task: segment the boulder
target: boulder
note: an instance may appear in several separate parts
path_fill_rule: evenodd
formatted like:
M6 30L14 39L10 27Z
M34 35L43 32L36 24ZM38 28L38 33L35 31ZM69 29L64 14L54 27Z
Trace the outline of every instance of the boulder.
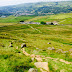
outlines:
M33 68L30 68L28 72L38 72L37 69Z
M48 72L49 72L48 63L49 62L37 62L33 64L38 68L40 68L41 71L42 69Z
M21 48L27 47L26 46L26 44L24 42L22 45L21 43Z

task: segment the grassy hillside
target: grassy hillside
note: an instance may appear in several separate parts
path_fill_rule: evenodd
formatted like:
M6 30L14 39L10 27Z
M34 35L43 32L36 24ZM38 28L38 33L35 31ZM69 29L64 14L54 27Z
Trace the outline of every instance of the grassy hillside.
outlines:
M21 24L14 25L10 25L2 27L2 23L0 29L0 72L28 72L29 68L37 68L33 65L35 64L33 63L37 61L32 62L31 58L24 55L22 51L21 45L22 43L26 43L27 47L25 47L26 52L30 53L28 54L42 55L48 57L50 57L58 59L64 59L64 60L72 62L72 56L70 52L68 51L72 48L72 25L64 26L60 26L44 25L27 25L29 24L25 25ZM45 61L49 63L49 66L48 64L50 71L51 72L62 72L60 71L67 72L72 72L72 64L66 64L62 62L58 61L60 60L55 61L51 59L47 59L45 60L43 59L44 63ZM64 53L60 52L57 52L58 49L62 49L64 51L62 52L67 51L69 52ZM48 50L49 47L52 47L56 49L54 50ZM13 46L14 47L9 47L10 43L11 41ZM47 44L50 42L52 44ZM39 68L38 71L39 72L40 72Z
M72 24L72 13L64 13L60 14L50 15L45 16L41 16L37 17L27 20L28 21L32 21L39 22L43 21L47 22L51 22L56 21L60 24Z
M0 18L0 23L17 23L21 21L21 20L25 21L29 21L40 22L42 21L47 22L51 22L56 21L60 24L72 24L72 13L63 13L61 14L50 15L42 16L20 16L16 17L14 16L10 16L6 18Z
M17 5L9 6L0 7L0 11L3 11L1 12L0 17L2 15L6 15L4 14L6 12L10 13L8 14L11 15L9 14L14 15L12 14L19 16L17 15L21 15L25 14L23 15L27 14L40 15L46 15L53 14L66 13L70 13L72 10L72 1L64 1L52 2L48 1L50 2L44 2L30 3L25 3ZM2 12L3 12L4 12L3 14Z
M0 23L17 23L21 21L22 19L23 21L36 17L34 16L20 16L16 17L14 16L10 16L5 18L0 18Z

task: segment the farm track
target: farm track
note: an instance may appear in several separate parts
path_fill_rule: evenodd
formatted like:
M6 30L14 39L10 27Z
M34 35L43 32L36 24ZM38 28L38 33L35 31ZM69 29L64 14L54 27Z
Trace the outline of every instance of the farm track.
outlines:
M21 50L23 50L23 54L27 56L31 57L32 61L36 60L36 61L40 63L40 62L43 63L48 62L48 58L49 59L55 62L61 62L67 64L72 64L72 62L69 62L62 59L49 57L44 57L46 56L40 55L30 54L26 52L24 48ZM49 66L48 68L48 71L47 70L43 71L44 70L40 68L41 72L50 72L49 70ZM35 64L35 63L34 62L34 64Z
M28 26L32 29L38 31L39 33L43 33L41 31L36 28L33 27L27 24L27 26Z
M72 64L72 62L69 62L62 59L54 58L50 57L46 57L42 55L41 56L39 55L38 54L39 58L43 59L47 60L45 59L50 59L54 61L57 61L62 62L66 64ZM23 54L27 55L25 56L30 56L31 58L31 55L25 51L24 47L23 50ZM36 55L35 56L36 58Z

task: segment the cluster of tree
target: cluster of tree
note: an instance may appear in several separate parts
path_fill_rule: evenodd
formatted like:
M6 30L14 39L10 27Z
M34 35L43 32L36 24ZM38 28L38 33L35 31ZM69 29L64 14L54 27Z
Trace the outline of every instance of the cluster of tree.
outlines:
M6 15L4 13L8 14L9 13L10 14L14 13L12 14L16 15L14 14L28 13L37 15L48 14L46 13L50 14L49 13L53 14L62 13L67 13L72 11L72 7L71 4L72 6L72 1L64 1L62 2L47 2L33 3L29 3L18 5L11 6L1 7L0 8L1 11L5 11L3 12L5 13L1 12L0 15ZM7 13L5 12L9 12Z
M56 14L61 13L67 13L72 11L72 7L67 7L69 8L65 7L56 7L52 6L54 7L50 6L43 6L45 7L40 7L34 12L38 14L39 13L43 14L44 12L44 14L47 13L52 13Z
M3 11L0 10L0 18L2 15L7 16L11 15L13 14Z

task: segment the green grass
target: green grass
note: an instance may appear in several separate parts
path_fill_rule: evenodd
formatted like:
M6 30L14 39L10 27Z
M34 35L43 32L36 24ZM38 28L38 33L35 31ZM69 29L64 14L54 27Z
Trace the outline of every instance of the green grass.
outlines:
M17 23L21 21L22 19L23 21L36 17L34 16L20 16L16 17L14 16L10 16L5 18L0 18L0 23Z
M4 18L0 18L0 23L18 23L22 20L25 21L29 21L40 22L44 21L45 22L51 22L56 21L60 24L72 24L72 13L64 13L60 14L51 15L43 16L22 16L14 17L16 16L11 16Z
M52 15L42 16L37 17L27 20L28 21L42 22L41 21L47 22L51 22L56 21L60 24L72 24L72 13L63 13L61 14Z
M72 62L72 55L71 57L70 53L66 54L60 53L56 53L56 51L51 51L46 48L50 47L54 47L56 49L63 49L63 51L69 51L72 47L72 25L66 25L62 26L60 25L56 26L48 25L29 25L17 24L7 25L2 27L2 24L0 23L1 24L0 31L0 72L26 72L30 69L28 68L37 68L34 66L34 62L32 62L30 57L26 57L22 52L21 45L22 43L26 43L27 47L25 49L28 53L32 54L48 56L50 57L62 59ZM65 70L62 72L71 72L72 70L72 64L67 65L67 64L57 61L56 62L52 60L48 59L47 58L47 62L49 63L49 68L51 72L60 72L61 70ZM13 47L9 47L10 42L13 42ZM51 44L46 44L49 42L51 42ZM29 26L31 26L35 29L33 29ZM18 47L18 50L15 48ZM38 48L39 48L39 50L35 49ZM38 71L40 72L39 69ZM36 30L37 29L39 30ZM43 51L44 50L46 51Z

